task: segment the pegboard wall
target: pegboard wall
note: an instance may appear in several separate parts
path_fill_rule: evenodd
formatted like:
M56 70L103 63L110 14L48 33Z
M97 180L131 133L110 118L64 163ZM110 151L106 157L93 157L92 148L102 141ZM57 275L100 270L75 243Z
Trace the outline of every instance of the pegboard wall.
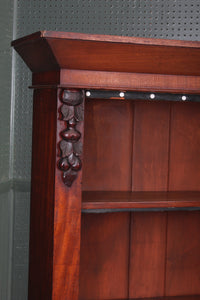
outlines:
M25 0L17 0L18 5L17 31L17 35L23 35L40 29L69 31L102 34L111 34L131 36L138 36L147 37L198 40L199 36L200 0L186 0L96 0L33 0L29 1Z
M11 79L12 57L12 52L10 46L10 42L12 38L12 23L9 21L12 20L12 9L11 0L0 0L0 26L1 30L0 37L0 72L0 88L1 92L0 97L0 155L0 183L7 181L9 177L10 143L10 110L11 106L10 102L11 94Z
M49 30L66 31L99 34L104 34L145 37L171 39L194 40L200 40L200 0L89 0L16 0L15 5L15 20L14 28L15 30L15 39L39 30ZM14 178L24 181L30 180L31 160L32 108L32 91L27 88L31 83L31 73L19 57L16 54L15 69L15 114L14 118L15 122L14 135L14 165L13 174ZM21 211L27 211L19 218L15 217L13 252L13 282L12 299L26 300L27 294L28 230L28 209L29 195L28 191L16 192L15 211L15 216Z

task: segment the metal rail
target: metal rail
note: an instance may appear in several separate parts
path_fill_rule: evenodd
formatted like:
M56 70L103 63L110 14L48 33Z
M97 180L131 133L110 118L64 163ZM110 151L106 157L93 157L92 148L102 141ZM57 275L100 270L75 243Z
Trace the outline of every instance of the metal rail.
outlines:
M111 90L113 91L107 90L88 90L85 92L86 98L105 99L111 99L132 100L146 100L153 101L157 100L160 101L164 101L193 102L200 102L200 95L194 94L181 94L165 93L143 92L127 91L123 91Z

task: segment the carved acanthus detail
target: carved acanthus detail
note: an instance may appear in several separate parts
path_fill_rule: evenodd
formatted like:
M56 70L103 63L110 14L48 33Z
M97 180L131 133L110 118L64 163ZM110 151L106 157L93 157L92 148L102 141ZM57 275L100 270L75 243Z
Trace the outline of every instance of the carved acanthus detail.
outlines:
M60 133L62 138L60 143L60 147L61 157L58 163L58 166L61 171L63 171L62 177L65 184L70 187L76 178L79 170L81 170L82 164L81 159L82 151L81 134L76 127L79 122L83 121L84 116L83 99L83 94L81 91L73 90L64 90L61 94L61 100L63 104L60 109L62 116L62 120L66 121L66 129Z

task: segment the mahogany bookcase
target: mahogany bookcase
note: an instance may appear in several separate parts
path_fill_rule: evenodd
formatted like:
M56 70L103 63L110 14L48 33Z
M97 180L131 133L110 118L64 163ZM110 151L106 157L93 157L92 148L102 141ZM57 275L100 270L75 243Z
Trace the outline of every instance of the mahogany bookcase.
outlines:
M82 34L61 32L41 31L14 41L12 44L33 73L31 86L34 90L33 125L32 185L31 196L30 251L29 284L29 300L89 300L155 298L171 300L200 300L200 249L200 102L200 42L193 42Z

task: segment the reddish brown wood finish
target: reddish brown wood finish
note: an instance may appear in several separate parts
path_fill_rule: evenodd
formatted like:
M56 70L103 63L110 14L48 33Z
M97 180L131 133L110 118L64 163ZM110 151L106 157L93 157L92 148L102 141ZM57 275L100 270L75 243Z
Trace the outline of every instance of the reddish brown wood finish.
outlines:
M80 249L81 209L81 192L82 170L78 172L77 177L74 181L71 187L69 187L63 183L62 172L56 167L55 190L55 201L54 224L54 241L53 274L53 289L52 300L65 299L78 299L79 291L79 271ZM66 127L66 121L61 119L60 113L58 116L59 119L57 129L57 146L61 140L61 133ZM80 120L77 124L77 129L81 134L80 141L83 142L83 120ZM63 104L59 100L62 90L58 90L58 101L59 107ZM58 166L59 157L58 155L56 165ZM80 157L81 161L82 157Z
M158 103L145 102L141 103L135 103L134 127L133 156L133 161L132 163L133 167L132 190L137 191L166 191L167 187L168 169L169 128L169 104L163 103Z
M86 102L85 129L85 138L87 141L84 145L84 155L83 178L83 190L122 190L126 191L131 189L131 164L130 164L132 149L132 134L130 130L132 126L132 104L127 102L117 102L113 100L96 100L98 101L92 100Z
M189 190L200 190L200 186L199 182L200 176L200 106L196 103L185 103L181 105L177 103L173 105L172 111L171 132L170 162L170 166L169 189L172 190L184 191Z
M162 296L164 291L165 277L164 273L165 259L166 227L166 213L148 213L136 213L132 214L132 222L131 227L132 231L131 236L130 268L129 287L129 294L130 298L134 298L155 297Z
M193 295L200 294L200 249L200 237L199 233L200 223L200 212L177 212L168 214L168 223L167 246L167 253L166 286L166 296L177 295Z
M158 40L140 38L104 36L70 33L59 33L44 31L32 35L25 38L14 41L12 44L29 66L33 72L39 72L60 69L58 68L66 69L90 70L124 72L145 73L158 74L183 75L191 75L200 76L199 68L200 60L200 42L193 42ZM34 51L38 51L39 60L33 59L34 55Z
M49 31L45 30L43 31L39 31L18 39L12 42L12 46L23 43L24 42L37 40L39 38L43 38L41 37L47 38L47 37L51 38L55 38L75 40L79 40L96 41L100 42L104 41L105 42L126 43L152 45L164 46L179 47L199 48L199 42L193 41L195 42L189 41L174 40L164 39L141 38L139 37L129 37L123 36L107 35L91 34L79 33L67 32Z
M90 300L119 298L126 299L128 298L128 270L129 248L129 213L119 213L115 214L105 214L95 215L93 214L83 215L82 226L81 251L81 263L80 268L81 272L80 277L80 299L90 299Z
M132 165L133 169L132 182L132 190L134 191L167 191L168 173L168 160L169 138L169 126L170 108L168 103L135 103L135 108L133 150L133 158ZM165 213L131 213L131 241L130 264L130 273L129 296L133 298L164 296L165 275L166 229L167 220ZM155 201L159 192L154 192L153 201ZM151 195L151 193L144 192L143 195ZM151 205L149 199L146 205ZM162 192L162 196L168 193ZM159 205L163 205L160 201Z
M60 158L59 143L61 139L61 133L66 127L66 121L61 119L61 115L58 108L62 105L59 98L62 90L50 89L41 89L34 92L34 120L33 137L32 190L31 213L30 252L30 269L29 292L29 299L36 299L40 300L49 299L55 300L60 299L78 299L79 277L80 239L81 197L81 171L79 171L76 179L70 188L65 185L62 179L62 171L58 170L57 166ZM81 134L81 141L83 141L83 121L81 120L76 127Z
M32 171L31 207L30 230L30 234L29 279L29 299L32 300L39 299L44 300L51 299L52 291L53 273L52 275L53 263L53 245L54 211L55 167L56 145L57 110L57 99L55 90L45 89L47 90L36 90L34 93L33 120L33 148Z
M73 70L63 69L60 75L60 85L66 85L70 87L88 88L92 88L101 89L102 87L105 89L138 90L139 91L152 91L182 93L200 93L200 78L197 76L185 76L169 75L137 73L113 72ZM44 84L44 81L39 81L41 80L38 75L34 77L33 85L37 85L41 82Z
M185 208L189 207L191 208L200 207L200 192L134 192L110 191L106 192L102 191L84 191L83 194L82 205L82 209L86 210L89 209L130 209L139 208L143 209L152 208L159 208L157 209L166 208Z
M61 71L59 70L55 71L51 71L45 72L33 73L32 78L32 83L34 86L38 85L38 87L45 86L50 86L50 85L54 86L54 89L60 82L60 75ZM66 88L66 85L65 86Z

